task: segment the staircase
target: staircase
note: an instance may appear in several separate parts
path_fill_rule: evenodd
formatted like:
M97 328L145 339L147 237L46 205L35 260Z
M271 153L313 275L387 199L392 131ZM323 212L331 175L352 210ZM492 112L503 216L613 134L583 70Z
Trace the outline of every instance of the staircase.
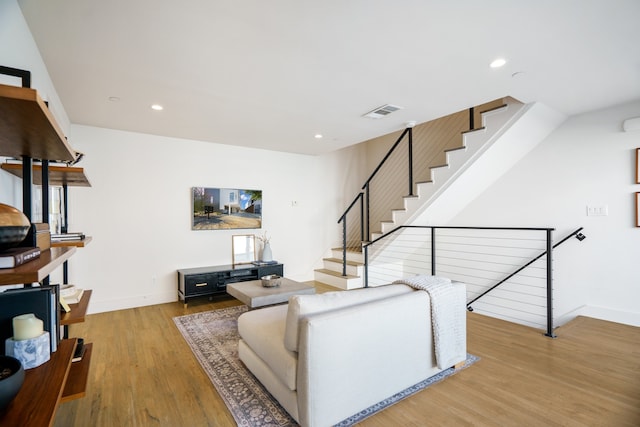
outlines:
M323 258L324 268L315 270L314 273L314 280L338 288L348 290L363 287L364 262L363 255L361 248L347 248L347 264L346 268L347 276L342 276L342 248L331 248L331 257Z
M371 241L401 225L424 224L446 224L472 200L512 167L567 118L539 103L525 105L511 98L504 98L504 105L480 113L482 125L474 130L463 132L460 146L445 150L445 163L430 168L430 180L416 183L414 195L402 197L403 207L389 210L389 218L371 224ZM362 279L364 264L361 248L347 248L347 276L342 276L342 248L334 248L330 257L323 259L324 268L315 270L315 280L342 289L352 289L364 286Z

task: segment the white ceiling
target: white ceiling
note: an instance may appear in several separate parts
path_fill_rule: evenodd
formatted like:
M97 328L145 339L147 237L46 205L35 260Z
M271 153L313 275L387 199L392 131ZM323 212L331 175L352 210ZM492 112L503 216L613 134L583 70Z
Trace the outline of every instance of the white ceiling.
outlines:
M53 81L72 123L297 153L316 154L331 151L403 128L406 121L424 122L507 94L525 102L537 101L570 115L640 98L640 1L636 0L290 0L18 0ZM387 103L405 108L377 121L360 116ZM488 64L497 57L509 60L502 69L490 69ZM161 103L165 108L161 113L150 110L150 104ZM320 141L314 138L316 132L325 135Z

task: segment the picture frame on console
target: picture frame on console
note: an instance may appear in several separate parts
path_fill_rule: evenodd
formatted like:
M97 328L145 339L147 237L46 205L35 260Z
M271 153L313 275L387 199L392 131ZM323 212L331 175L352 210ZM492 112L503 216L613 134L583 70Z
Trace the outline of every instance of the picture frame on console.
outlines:
M233 266L240 264L249 264L256 261L256 252L255 235L232 235L232 262Z
M191 192L191 209L192 215L191 230L217 230L240 229L258 229L262 227L262 190L222 188L192 187Z

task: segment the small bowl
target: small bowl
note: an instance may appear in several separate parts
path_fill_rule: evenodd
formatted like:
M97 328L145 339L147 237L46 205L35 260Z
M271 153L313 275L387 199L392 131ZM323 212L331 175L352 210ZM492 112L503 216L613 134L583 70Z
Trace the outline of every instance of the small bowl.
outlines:
M18 393L24 381L25 373L21 363L18 359L8 356L0 356L0 411L4 410L5 407L8 406Z
M262 285L264 287L275 287L280 286L281 281L282 277L278 275L267 275L261 277Z

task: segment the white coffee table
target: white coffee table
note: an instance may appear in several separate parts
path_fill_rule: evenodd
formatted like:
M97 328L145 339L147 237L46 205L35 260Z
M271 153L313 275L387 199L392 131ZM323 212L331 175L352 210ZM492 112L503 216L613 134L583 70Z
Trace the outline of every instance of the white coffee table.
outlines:
M250 308L254 308L287 302L289 298L294 295L309 294L314 294L316 290L314 286L294 281L283 277L280 285L276 287L263 287L261 280L246 281L227 284L226 288L226 292L242 302Z

